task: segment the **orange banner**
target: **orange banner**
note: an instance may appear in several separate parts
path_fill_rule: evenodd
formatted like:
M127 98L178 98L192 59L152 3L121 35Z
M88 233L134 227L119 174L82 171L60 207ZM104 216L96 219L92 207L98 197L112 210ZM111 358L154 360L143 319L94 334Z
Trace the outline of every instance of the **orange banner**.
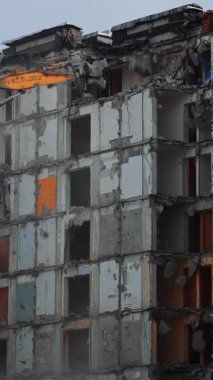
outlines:
M48 73L41 71L36 71L32 72L24 72L10 75L6 76L5 77L0 79L0 88L2 88L14 90L23 90L31 88L38 86L49 85L53 85L59 83L60 83L74 79L73 75L71 74L55 73Z

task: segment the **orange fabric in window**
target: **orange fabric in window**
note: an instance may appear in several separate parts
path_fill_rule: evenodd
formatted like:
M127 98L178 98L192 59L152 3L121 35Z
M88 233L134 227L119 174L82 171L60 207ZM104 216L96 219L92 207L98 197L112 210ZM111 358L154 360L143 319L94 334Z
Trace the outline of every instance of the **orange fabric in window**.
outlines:
M7 273L9 270L9 251L10 237L8 236L1 236L0 239L0 272L3 273Z
M208 211L201 212L200 217L200 251L205 251L209 252L212 251L212 213L209 209Z
M5 321L9 320L8 319L8 288L0 288L0 318L1 318Z
M37 206L37 211L39 215L43 214L47 214L51 212L49 211L56 210L56 185L57 181L55 176L52 176L47 178L41 179L38 180L39 190Z

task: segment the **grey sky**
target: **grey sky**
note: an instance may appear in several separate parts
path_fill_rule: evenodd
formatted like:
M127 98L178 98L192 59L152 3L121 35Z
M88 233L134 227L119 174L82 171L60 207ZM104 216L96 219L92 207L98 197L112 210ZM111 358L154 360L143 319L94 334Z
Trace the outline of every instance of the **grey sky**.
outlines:
M18 37L45 28L59 24L66 21L82 27L85 33L96 31L101 31L109 28L114 25L140 17L159 12L186 4L191 2L176 0L84 0L35 0L2 0L1 9L0 36L0 42ZM205 10L213 8L213 4L212 0L201 0L198 2Z

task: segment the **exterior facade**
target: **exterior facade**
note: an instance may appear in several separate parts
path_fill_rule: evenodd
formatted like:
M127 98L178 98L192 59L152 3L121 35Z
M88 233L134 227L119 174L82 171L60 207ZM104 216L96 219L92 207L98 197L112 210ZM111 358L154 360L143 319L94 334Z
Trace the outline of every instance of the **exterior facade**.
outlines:
M113 27L111 33L98 33L82 36L81 30L73 25L65 24L8 42L1 58L1 74L34 70L72 73L74 80L53 86L38 86L24 92L5 89L0 90L0 353L0 379L122 380L141 379L212 379L212 306L213 302L212 281L212 164L213 156L212 125L213 17L211 12L203 12L201 7L193 4Z

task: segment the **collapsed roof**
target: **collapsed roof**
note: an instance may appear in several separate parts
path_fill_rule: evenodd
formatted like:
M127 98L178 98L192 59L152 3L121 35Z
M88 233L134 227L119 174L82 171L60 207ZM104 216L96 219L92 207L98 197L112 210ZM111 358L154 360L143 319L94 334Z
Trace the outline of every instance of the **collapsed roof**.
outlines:
M122 65L126 65L130 71L137 73L141 79L140 83L146 83L153 82L158 85L169 84L193 85L200 84L206 85L211 81L210 64L210 34L213 29L213 15L212 11L204 12L202 7L193 3L149 16L141 18L112 27L111 32L96 32L82 36L81 28L70 23L66 23L11 40L4 42L7 47L3 52L1 59L0 76L10 74L15 71L50 70L54 69L56 63L63 73L71 73L74 78L74 87L78 87L83 89L82 93L88 90L88 85L95 85L102 89L106 88L107 76L107 70ZM205 75L200 75L203 70Z

